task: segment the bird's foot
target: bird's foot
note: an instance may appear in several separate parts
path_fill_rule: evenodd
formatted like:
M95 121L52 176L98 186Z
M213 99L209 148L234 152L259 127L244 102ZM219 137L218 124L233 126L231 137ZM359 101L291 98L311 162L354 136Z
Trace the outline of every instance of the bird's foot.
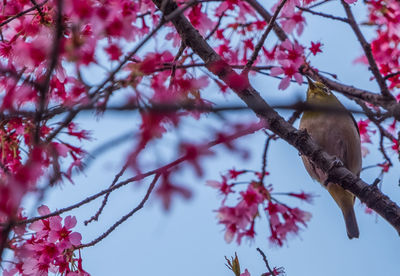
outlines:
M332 182L333 179L332 178L330 172L335 168L344 166L344 164L339 158L335 157L331 164L328 170L327 171L327 178L324 182L324 186L326 186L327 187L329 182Z

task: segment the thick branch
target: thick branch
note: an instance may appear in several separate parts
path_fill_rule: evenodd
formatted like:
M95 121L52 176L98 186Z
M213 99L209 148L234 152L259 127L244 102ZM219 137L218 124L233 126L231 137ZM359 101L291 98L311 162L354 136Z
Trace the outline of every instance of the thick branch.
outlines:
M230 88L262 119L266 122L271 130L297 149L300 153L308 158L319 168L327 174L330 179L344 188L350 191L355 195L370 208L374 210L384 218L400 233L400 207L392 201L375 186L369 185L348 170L342 163L338 164L337 158L329 155L318 146L305 131L298 130L292 126L287 122L272 108L268 104L252 86L248 85L244 88L240 89L230 84ZM198 32L182 14L171 20L185 44L189 47L207 64L207 68L228 85L229 85L229 77L237 75L229 65L223 61L221 57L211 48ZM176 9L176 3L169 1L165 7L166 15ZM162 0L152 0L160 9ZM262 110L258 107L263 104Z

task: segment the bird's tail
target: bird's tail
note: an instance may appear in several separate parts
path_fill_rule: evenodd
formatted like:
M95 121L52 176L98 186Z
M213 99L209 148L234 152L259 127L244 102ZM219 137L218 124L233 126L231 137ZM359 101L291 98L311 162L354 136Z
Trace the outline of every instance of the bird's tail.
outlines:
M348 208L343 208L342 211L344 217L347 233L349 239L356 238L360 237L359 236L359 231L357 222L353 206L352 206Z
M332 196L342 211L346 226L347 234L350 239L359 237L359 231L354 210L353 205L354 207L354 202L355 198L353 194L347 191L338 185L333 183L328 183L327 187L329 192Z

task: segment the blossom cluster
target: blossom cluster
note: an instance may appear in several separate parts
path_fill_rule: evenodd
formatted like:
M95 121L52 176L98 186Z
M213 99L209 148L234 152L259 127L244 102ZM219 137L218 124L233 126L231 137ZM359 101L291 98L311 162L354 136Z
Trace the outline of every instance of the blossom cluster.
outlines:
M222 175L222 181L207 181L207 185L217 189L223 197L221 207L216 211L219 223L225 225L225 241L229 243L235 238L239 245L243 237L252 240L255 236L255 227L256 219L261 217L260 212L264 212L269 221L270 231L269 241L273 244L282 246L290 234L297 234L302 226L307 227L307 222L311 219L311 214L298 208L294 208L282 203L276 199L277 194L273 192L272 185L265 187L261 180L262 179L261 172L242 170L238 171L233 169ZM300 193L286 193L284 194L310 203L313 195L302 192ZM227 206L228 197L232 198L238 192L234 190L242 185L246 185L245 189L239 192L237 203L232 206ZM248 174L256 177L249 181L238 181L238 177Z
M21 226L17 228L14 235L10 240L10 248L14 254L14 261L10 267L2 273L9 276L14 275L22 275L27 276L32 275L46 275L49 273L57 273L70 276L84 276L89 274L82 269L82 259L79 252L78 258L74 252L76 247L81 244L81 234L72 231L77 222L76 217L68 216L63 219L59 216L53 216L45 219L35 221L29 225L28 230ZM38 212L42 217L51 213L47 206L43 205L38 208Z
M374 0L368 1L369 17L369 24L377 26L376 32L376 36L371 43L371 49L380 71L383 76L386 77L390 84L388 89L395 89L400 90L400 51L399 47L400 41L400 5L399 1L393 0Z

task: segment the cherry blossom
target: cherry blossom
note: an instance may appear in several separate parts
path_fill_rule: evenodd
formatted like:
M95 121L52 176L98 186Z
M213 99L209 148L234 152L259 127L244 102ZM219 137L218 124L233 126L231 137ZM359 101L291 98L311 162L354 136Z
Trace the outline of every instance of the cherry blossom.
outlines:
M311 47L309 49L314 56L318 53L322 53L321 46L323 45L319 42L316 43L312 42L311 43Z
M77 222L75 217L67 216L62 224L63 219L59 216L53 216L46 219L38 220L29 225L31 239L16 240L14 244L15 248L15 255L18 262L11 266L8 270L9 275L13 275L18 272L24 275L46 275L49 273L64 273L69 275L71 273L79 273L79 275L88 275L83 269L81 263L81 255L77 258L74 253L75 247L81 245L81 234L72 231ZM43 216L50 214L50 210L47 206L43 205L38 208L38 213Z
M214 181L208 181L207 185L220 190L220 193L224 195L221 206L216 212L219 223L225 225L225 233L224 238L226 242L230 243L236 238L237 243L240 244L243 236L250 240L254 239L255 235L255 223L259 212L264 209L269 219L271 234L269 240L274 244L281 246L287 241L287 237L288 233L297 234L300 228L299 224L305 226L311 217L311 213L303 211L298 208L291 208L278 202L274 202L272 187L265 188L260 182L252 181L249 182L246 189L239 192L240 196L236 205L232 206L225 205L228 196L235 194L235 190L239 185L234 184L238 176L244 177L249 171L244 170L238 171L233 169L228 171L228 174L222 176L222 182ZM288 195L295 197L310 203L313 196L302 192L300 193L288 193ZM259 178L260 172L255 172L254 175Z

